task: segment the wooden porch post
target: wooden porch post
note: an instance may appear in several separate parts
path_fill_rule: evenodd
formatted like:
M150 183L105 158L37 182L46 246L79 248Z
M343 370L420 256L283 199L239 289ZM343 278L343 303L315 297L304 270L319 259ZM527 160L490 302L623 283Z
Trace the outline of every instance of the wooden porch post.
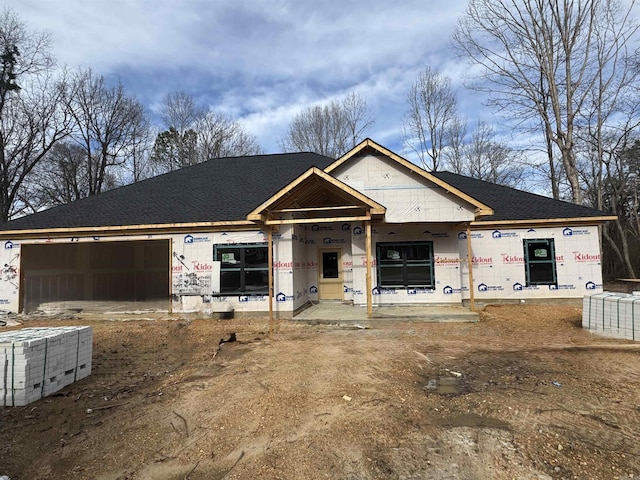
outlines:
M272 339L273 329L273 294L274 292L273 285L273 228L270 224L268 227L268 284L269 318L269 338Z
M371 240L371 220L365 220L366 244L366 285L367 293L366 291L367 305L367 315L369 319L373 316L372 307L372 288L371 257L372 253Z
M475 312L475 295L473 283L473 267L472 256L471 235L471 231L470 224L467 224L466 232L467 248L468 261L469 281L470 303L470 310Z
M169 315L173 313L172 307L173 308L173 268L173 239L170 237L168 241L169 245L169 249L168 253L169 257L169 280L168 278L169 286L169 305L168 309Z

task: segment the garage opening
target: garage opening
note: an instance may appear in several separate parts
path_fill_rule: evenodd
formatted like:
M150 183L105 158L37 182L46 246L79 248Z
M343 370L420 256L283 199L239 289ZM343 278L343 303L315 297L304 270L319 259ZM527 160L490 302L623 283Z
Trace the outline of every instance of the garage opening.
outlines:
M168 310L170 300L169 295L170 264L169 255L169 240L147 240L139 241L21 245L22 288L22 311L29 312L40 309L46 304L60 303L71 309L98 310L132 302L159 306Z

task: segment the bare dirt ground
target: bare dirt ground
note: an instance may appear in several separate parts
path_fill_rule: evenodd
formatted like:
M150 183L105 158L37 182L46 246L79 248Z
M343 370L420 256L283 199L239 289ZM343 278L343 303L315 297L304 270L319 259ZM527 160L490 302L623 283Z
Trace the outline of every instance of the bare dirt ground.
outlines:
M640 344L591 335L580 328L581 309L569 306L487 306L478 324L372 321L366 331L345 325L313 325L290 321L278 322L270 339L266 320L154 320L110 321L93 318L25 319L24 326L89 324L94 327L93 375L27 407L0 408L0 474L18 479L172 479L594 479L637 478L640 473ZM233 333L238 341L221 343Z

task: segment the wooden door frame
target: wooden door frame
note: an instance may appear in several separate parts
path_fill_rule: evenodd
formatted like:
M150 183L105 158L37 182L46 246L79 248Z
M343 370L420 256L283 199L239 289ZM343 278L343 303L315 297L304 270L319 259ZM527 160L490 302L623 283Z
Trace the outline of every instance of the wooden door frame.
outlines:
M340 283L340 293L341 291L340 299L335 299L340 301L344 300L344 274L342 262L342 256L343 252L341 247L331 247L327 246L317 248L318 262L318 300L322 300L322 290L323 254L325 252L338 252L338 277L335 283Z

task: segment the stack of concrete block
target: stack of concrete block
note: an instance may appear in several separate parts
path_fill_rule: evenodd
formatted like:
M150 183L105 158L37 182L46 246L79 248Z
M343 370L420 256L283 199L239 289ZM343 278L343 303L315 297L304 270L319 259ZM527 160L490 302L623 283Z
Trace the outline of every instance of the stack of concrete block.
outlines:
M22 406L52 394L72 383L88 376L91 372L92 342L92 328L84 327L52 327L30 328L0 333L0 406Z
M640 340L640 295L609 292L604 292L585 296L583 300L582 326L596 333L613 337L634 340Z

